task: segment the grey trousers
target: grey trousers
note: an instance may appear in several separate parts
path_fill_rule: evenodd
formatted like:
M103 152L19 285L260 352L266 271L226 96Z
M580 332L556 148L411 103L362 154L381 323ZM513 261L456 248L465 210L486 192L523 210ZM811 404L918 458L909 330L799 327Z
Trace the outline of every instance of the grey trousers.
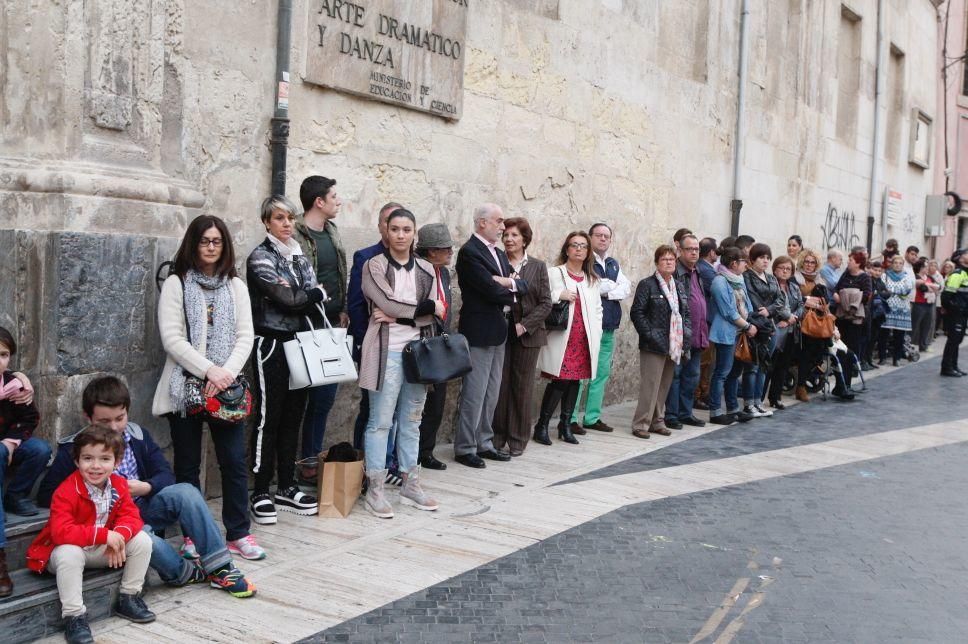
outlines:
M494 449L492 420L500 392L504 359L505 343L498 346L486 347L470 347L470 356L473 369L463 379L458 412L459 418L454 440L455 455L460 456Z

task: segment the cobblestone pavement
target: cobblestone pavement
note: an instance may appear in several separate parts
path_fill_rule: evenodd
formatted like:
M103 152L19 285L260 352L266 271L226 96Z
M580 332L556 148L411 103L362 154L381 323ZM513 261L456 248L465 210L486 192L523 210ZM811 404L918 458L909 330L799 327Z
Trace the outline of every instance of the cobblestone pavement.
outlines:
M962 642L968 629L968 592L964 588L968 558L963 553L964 534L968 532L966 442L900 455L627 506L305 639L312 642L914 642ZM808 405L782 413L772 423L757 421L739 428L727 428L628 462L594 473L595 477L683 464L968 416L968 405L941 402L953 397L934 391L936 360L881 378L862 402L846 405ZM839 428L804 422L821 411L824 423L839 419ZM911 384L919 383L916 406L911 404ZM728 446L716 448L720 436Z
M961 408L951 406L951 396L940 385L948 384L937 376L939 361L932 359L910 365L872 380L866 392L858 394L853 402L842 402L831 399L793 406L767 419L756 419L747 423L738 423L675 445L612 465L559 484L667 467L826 441L844 437L862 435L968 417L968 402ZM920 385L916 399L909 393L915 383ZM843 417L843 422L831 422Z

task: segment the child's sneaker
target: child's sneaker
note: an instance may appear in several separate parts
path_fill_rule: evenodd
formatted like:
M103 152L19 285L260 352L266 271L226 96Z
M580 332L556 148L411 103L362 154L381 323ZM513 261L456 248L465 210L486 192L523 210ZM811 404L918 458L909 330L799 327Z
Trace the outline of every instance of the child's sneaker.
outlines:
M200 558L200 556L194 543L189 537L184 537L183 543L180 549L180 556L187 560L196 560Z
M211 587L222 589L234 597L239 598L246 598L255 595L257 591L255 585L248 581L241 572L232 564L214 573L208 577Z
M304 493L296 486L291 486L285 490L277 491L274 498L276 504L281 510L295 513L301 515L315 515L318 511L318 503L315 497Z
M237 540L227 542L227 548L231 554L237 555L249 560L261 560L265 558L266 554L263 548L258 544L253 535L251 534Z
M260 493L252 496L250 502L250 511L254 522L261 525L277 524L277 511L268 493Z

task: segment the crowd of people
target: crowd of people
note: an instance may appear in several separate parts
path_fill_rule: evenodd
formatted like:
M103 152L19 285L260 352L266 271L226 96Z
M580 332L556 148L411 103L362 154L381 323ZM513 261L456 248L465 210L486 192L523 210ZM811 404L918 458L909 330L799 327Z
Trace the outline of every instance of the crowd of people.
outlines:
M471 369L462 379L454 439L455 463L479 469L520 457L532 442L551 446L554 415L558 441L576 446L588 431L613 432L601 413L625 299L638 338L640 378L631 434L640 439L707 424L694 411L709 410L709 423L727 425L770 415L785 408L785 393L805 403L833 377L832 397L853 400L852 380L861 373L929 349L939 327L947 334L941 376L964 377L956 361L968 311L968 253L961 251L944 263L924 258L913 245L901 255L893 239L873 262L866 248L816 253L794 234L782 255L748 235L717 240L682 229L653 252L655 271L634 285L610 253L614 230L604 222L564 234L558 254L545 262L529 253L535 234L526 217L505 218L500 206L487 202L473 211L473 233L458 250L455 266L461 308L455 312L450 268L456 245L445 223L418 225L415 213L392 201L379 210L377 242L348 258L335 221L342 205L332 179L312 175L300 185L301 211L283 194L267 197L259 213L267 234L245 261L246 280L238 277L232 235L220 217L202 214L189 224L160 293L157 325L167 357L152 402L152 414L168 419L174 461L170 465L149 432L128 418L130 392L116 376L97 377L83 391L82 408L89 427L60 440L50 469L51 448L32 434L39 422L28 377L6 369L17 347L9 331L0 328L0 473L5 511L27 516L39 513L28 493L42 475L37 504L50 507L50 522L28 551L29 567L56 575L68 642L93 642L80 589L84 567L125 567L115 614L140 623L155 619L141 595L148 567L173 586L204 582L242 598L257 592L232 561L267 557L251 526L275 524L280 512L316 515L319 500L299 486L314 483L338 384L292 389L284 344L309 326L349 329L361 398L352 441L365 454L365 509L380 519L395 516L389 487L399 486L398 501L431 512L440 504L423 485L420 468L446 470L434 452L448 394L446 382L427 386L408 379L403 353L410 342L456 331L467 339ZM222 535L199 490L206 422L220 471ZM225 392L251 389L254 423L246 446L246 419L194 413ZM13 592L4 554L3 515L0 510L0 598ZM178 523L183 534L177 549L164 539L164 529ZM544 382L537 419L531 414L535 384ZM251 385L243 372L251 363Z

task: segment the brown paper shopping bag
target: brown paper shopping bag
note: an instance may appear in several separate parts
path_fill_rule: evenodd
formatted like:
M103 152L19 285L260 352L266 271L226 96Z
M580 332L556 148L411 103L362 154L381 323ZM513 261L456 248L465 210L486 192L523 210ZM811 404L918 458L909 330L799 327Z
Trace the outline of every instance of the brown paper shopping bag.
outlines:
M324 462L328 451L318 455L319 476L318 490L319 518L345 518L352 510L361 493L364 473L363 451L357 450L357 460L352 462Z

